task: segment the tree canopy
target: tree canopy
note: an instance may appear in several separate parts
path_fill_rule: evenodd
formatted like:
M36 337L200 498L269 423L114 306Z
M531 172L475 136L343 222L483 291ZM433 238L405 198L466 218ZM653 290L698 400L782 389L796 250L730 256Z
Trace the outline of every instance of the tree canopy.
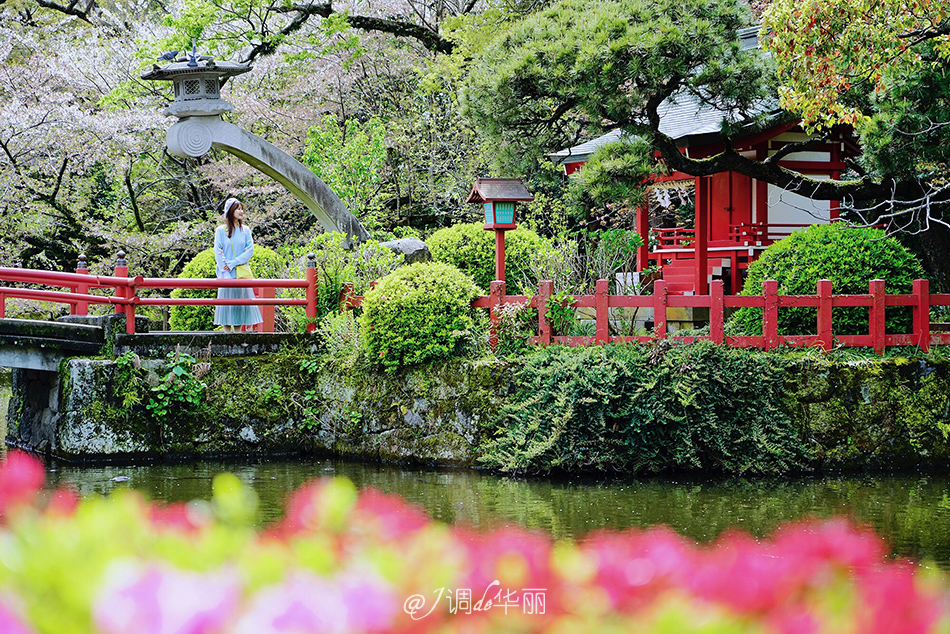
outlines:
M647 175L672 168L698 177L731 170L814 199L837 200L860 223L886 223L893 229L946 237L950 146L950 79L947 68L950 26L947 4L929 0L872 2L776 0L766 12L762 36L768 54L739 47L739 29L755 24L746 4L738 0L680 1L605 0L594 5L576 0L561 0L513 25L484 47L473 63L463 93L463 105L513 166L546 148L570 145L583 135L619 128L628 134L617 144L602 148L582 171L579 179L590 191L635 197L646 185ZM722 112L723 151L707 158L689 158L660 127L662 103L690 98ZM853 131L864 153L838 181L818 180L779 165L782 158ZM787 145L763 161L744 155L733 148L736 138L760 127L800 119L814 139Z

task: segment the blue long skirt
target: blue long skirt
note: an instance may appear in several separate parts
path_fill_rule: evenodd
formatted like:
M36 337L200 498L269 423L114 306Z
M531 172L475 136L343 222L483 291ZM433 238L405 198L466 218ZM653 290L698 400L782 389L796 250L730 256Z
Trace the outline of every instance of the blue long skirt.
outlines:
M213 324L218 325L238 326L258 324L264 322L258 306L254 305L222 305L215 307L215 314ZM227 288L219 288L217 296L220 299L240 299L247 298L251 299L255 297L252 288L229 287Z

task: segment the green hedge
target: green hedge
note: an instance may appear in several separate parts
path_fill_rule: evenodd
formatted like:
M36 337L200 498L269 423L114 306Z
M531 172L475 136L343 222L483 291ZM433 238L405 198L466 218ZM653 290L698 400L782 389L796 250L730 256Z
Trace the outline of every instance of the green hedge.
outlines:
M448 263L469 275L483 291L488 291L491 283L495 278L495 232L484 230L481 222L456 225L438 230L427 238L426 243L435 261ZM521 228L506 232L505 242L506 262L506 279L511 290L515 290L524 282L535 285L538 280L531 279L530 258L533 253L552 249L551 243L531 230Z
M895 239L876 229L851 227L842 222L826 225L813 225L769 246L756 261L750 264L741 295L761 295L763 281L769 279L777 280L779 294L794 295L815 295L819 279L832 279L834 294L867 294L870 279L884 279L887 294L911 293L913 280L925 276L919 260ZM779 313L779 332L783 334L816 334L817 311L813 308L780 308ZM834 308L833 313L833 329L835 334L866 334L868 330L868 308ZM730 318L729 325L738 334L761 334L762 310L755 308L742 308ZM906 308L892 308L887 310L886 328L888 333L905 333L911 326L911 311Z
M486 445L483 462L505 471L534 472L553 470L643 472L695 470L734 473L783 473L808 466L811 454L784 403L786 371L774 358L705 343L682 346L613 345L574 349L558 346L543 348L528 356L516 379L517 392L508 399L493 439Z
M172 330L187 331L209 331L215 328L213 322L214 306L184 306L170 307L170 326ZM265 278L282 278L287 271L287 262L280 254L266 247L255 245L254 254L249 262L256 277ZM209 248L196 255L184 268L178 278L191 278L212 279L216 277L215 262L213 248ZM171 298L216 298L218 289L174 289L171 294Z
M475 324L470 302L480 293L472 280L456 268L448 264L433 262L402 267L381 280L375 288L366 293L363 303L362 328L365 344L372 359L391 371L408 366L451 356L458 352L466 336L471 334Z

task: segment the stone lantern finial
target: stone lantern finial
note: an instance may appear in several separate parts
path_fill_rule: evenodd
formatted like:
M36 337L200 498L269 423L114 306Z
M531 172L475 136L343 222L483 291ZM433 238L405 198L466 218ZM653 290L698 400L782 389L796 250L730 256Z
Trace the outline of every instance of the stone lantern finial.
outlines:
M147 80L172 81L174 89L174 100L164 111L165 116L175 116L181 119L193 116L215 116L233 111L232 104L220 98L220 89L229 77L247 72L252 69L248 64L227 61L217 62L210 56L198 55L196 41L192 40L192 49L184 59L174 60L179 51L169 52L173 61L161 67L154 65L151 70L142 73L141 78Z

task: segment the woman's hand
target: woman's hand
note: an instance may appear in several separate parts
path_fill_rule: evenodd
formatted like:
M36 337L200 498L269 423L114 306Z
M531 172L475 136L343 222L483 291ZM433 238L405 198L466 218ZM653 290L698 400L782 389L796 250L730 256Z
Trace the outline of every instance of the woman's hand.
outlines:
M223 267L223 271L228 272L230 271L230 267L226 264L224 264Z

